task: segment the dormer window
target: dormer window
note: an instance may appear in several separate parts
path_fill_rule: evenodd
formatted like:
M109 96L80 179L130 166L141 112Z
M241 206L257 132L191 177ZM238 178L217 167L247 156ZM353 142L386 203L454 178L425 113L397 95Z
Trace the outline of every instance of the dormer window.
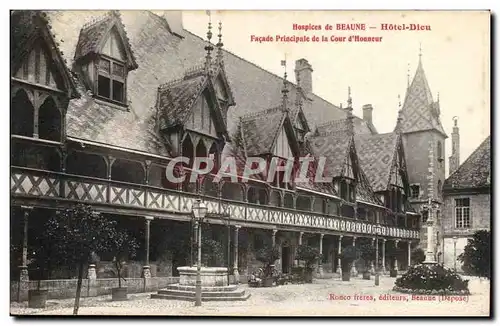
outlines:
M128 73L138 67L134 57L123 25L120 18L120 14L115 11L111 11L100 20L86 25L81 30L75 53L75 70L82 74L83 79L96 98L121 106L127 106L127 79Z

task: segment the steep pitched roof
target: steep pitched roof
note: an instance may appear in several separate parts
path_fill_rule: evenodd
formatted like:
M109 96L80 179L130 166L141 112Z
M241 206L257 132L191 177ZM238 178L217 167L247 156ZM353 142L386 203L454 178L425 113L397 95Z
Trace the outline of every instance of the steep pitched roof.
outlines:
M347 131L348 126L347 123L346 114L344 111L344 115L340 118L333 120L327 121L317 125L317 130L321 133L326 132ZM377 134L377 131L373 128L371 128L371 124L367 123L365 120L358 118L360 117L353 116L354 133L360 135L368 135Z
M168 81L182 78L188 68L203 65L206 41L184 29L173 34L164 18L147 11L122 11L120 19L126 29L130 45L134 52L140 68L130 72L127 81L128 112L119 111L110 113L108 107L98 108L99 103L92 104L87 103L70 102L66 119L89 119L79 124L93 125L93 137L108 140L109 144L144 151L144 146L134 140L144 137L137 134L145 130L135 128L128 130L128 124L122 124L124 115L130 120L130 124L147 125L149 121L155 121L156 115L154 108L156 104L158 86ZM260 111L264 108L280 105L283 79L224 49L224 69L232 90L236 104L229 109L227 117L227 128L231 134L237 131L240 117ZM70 66L73 64L81 27L91 20L106 15L105 11L52 11L47 14L51 17L54 34L64 41L60 46ZM322 122L345 118L345 111L316 95L310 94L311 102L304 103L303 111L311 126ZM67 135L84 139L90 135L85 129L73 127ZM294 99L298 87L289 82L289 98ZM121 134L130 139L126 143L114 135ZM357 127L357 121L362 119L354 118L355 132L362 133ZM87 106L88 114L84 114L78 111ZM369 130L360 125L365 131Z
M277 135L280 130L283 121L286 115L281 106L280 106L265 110L249 115L240 118L240 132L242 133L240 136L243 141L243 145L246 151L246 156L255 156L272 153L272 149Z
M349 151L352 138L349 134L341 131L327 133L311 137L308 141L315 157L326 157L324 176L333 178L342 176L342 170Z
M423 68L422 61L420 60L413 80L407 91L402 109L403 115L402 129L403 133L407 133L428 130L435 130L447 137L439 118L439 102L434 102L430 88Z
M37 38L43 38L52 57L54 63L60 73L70 98L78 98L80 95L77 89L77 84L74 77L70 72L66 64L66 60L55 39L55 35L51 32L52 26L50 23L50 18L46 12L39 11L17 10L11 13L10 39L11 69L11 74L15 73L22 63L24 58L29 54L32 47Z
M398 135L395 133L384 133L386 134L368 135L356 135L355 140L356 146L361 167L365 173L374 191L383 191L387 189L394 157L397 147Z
M455 172L446 179L443 186L443 190L464 189L486 187L491 187L491 136L488 136L481 144L467 159Z
M129 70L135 70L138 66L134 54L130 46L129 41L118 11L113 10L93 21L87 24L81 29L78 41L76 45L74 60L76 61L90 54L98 54L104 38L107 35L111 28L116 27L116 28L124 46L124 50L127 58L127 66Z
M167 128L179 124L183 124L192 112L191 108L202 90L206 80L206 75L202 74L189 77L188 78L174 81L161 86L158 91L158 108L161 118L161 128Z

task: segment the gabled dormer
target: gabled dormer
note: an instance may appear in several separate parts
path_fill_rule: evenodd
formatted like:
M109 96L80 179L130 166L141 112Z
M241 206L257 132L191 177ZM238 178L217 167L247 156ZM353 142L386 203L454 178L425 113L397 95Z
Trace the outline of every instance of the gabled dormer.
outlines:
M408 177L406 169L406 164L405 160L402 139L399 135L397 142L392 163L386 196L385 202L386 206L396 213L404 213L409 191L409 186Z
M356 203L356 186L358 182L358 168L355 148L352 140L349 145L347 155L346 154L343 164L342 171L339 177L334 178L334 185L338 190L341 198L346 201L352 203Z
M195 157L211 157L215 159L216 166L225 143L229 138L225 122L223 118L216 91L211 78L203 66L199 68L188 71L182 79L172 81L159 87L157 101L158 132L168 138L173 147L173 151L191 159Z
M292 111L290 115L290 118L293 124L296 137L299 143L303 143L305 138L306 134L311 131L311 130L308 124L307 120L301 107L299 106L296 110Z
M11 135L43 139L58 142L63 141L65 136L65 117L68 103L71 99L80 97L74 80L66 65L63 55L49 28L49 19L46 13L39 11L21 10L11 13L11 33L10 37L11 63Z
M234 97L227 78L224 67L224 65L221 61L221 63L217 64L217 69L213 72L214 76L212 80L219 105L223 119L227 124L227 113L230 107L235 105Z
M129 72L138 68L135 58L119 13L116 11L111 11L98 20L85 25L81 30L75 52L74 63L74 68L81 76L87 87L93 94L95 98L101 100L112 103L124 108L128 107L127 88L127 80Z

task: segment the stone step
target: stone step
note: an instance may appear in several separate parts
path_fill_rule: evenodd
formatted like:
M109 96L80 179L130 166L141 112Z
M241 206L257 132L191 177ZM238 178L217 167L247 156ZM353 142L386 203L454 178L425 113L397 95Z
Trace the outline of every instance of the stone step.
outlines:
M178 300L189 301L195 301L195 297L193 296L174 295L168 294L151 294L151 298L154 299ZM237 297L206 297L202 295L202 301L243 301L247 300L250 296L249 292L243 296Z
M215 292L202 292L202 297L210 298L219 297L244 297L245 295L245 290L237 290L233 291L229 291L221 292L223 291ZM158 294L163 295L180 296L187 297L195 297L195 293L194 291L172 290L160 290L159 289Z
M228 286L220 286L214 287L208 286L202 286L202 292L222 292L233 291L239 288L238 287L237 285L230 285ZM187 285L180 285L177 283L175 284L171 284L167 285L167 287L161 290L174 290L191 291L195 291L195 286Z

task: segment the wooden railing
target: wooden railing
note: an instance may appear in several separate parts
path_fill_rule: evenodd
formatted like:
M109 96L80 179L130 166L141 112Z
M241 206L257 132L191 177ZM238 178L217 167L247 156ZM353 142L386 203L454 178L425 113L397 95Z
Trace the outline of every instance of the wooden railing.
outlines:
M50 200L63 199L78 202L105 204L112 206L158 210L179 214L190 214L192 206L197 198L201 198L208 206L208 213L213 216L220 216L220 218L229 218L234 221L242 221L265 224L295 226L358 234L366 236L375 235L375 223L313 212L303 211L280 207L267 206L207 196L146 185L128 183L111 180L19 167L11 167L11 196L24 198L31 197ZM400 238L419 239L419 230L393 226L381 225L381 236Z

